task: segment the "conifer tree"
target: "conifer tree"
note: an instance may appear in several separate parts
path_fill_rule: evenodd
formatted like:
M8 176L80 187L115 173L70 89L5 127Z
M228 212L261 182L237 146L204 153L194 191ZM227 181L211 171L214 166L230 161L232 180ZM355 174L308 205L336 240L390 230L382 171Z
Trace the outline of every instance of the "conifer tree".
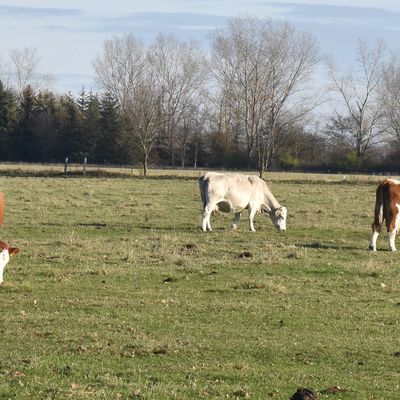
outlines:
M19 120L11 141L14 152L14 160L19 161L25 161L32 162L41 160L41 155L42 151L36 129L35 120L36 104L36 100L33 89L28 84L21 94L21 98L19 106Z
M123 122L117 100L115 98L110 92L106 92L101 100L100 107L100 128L96 143L96 161L100 163L126 163L131 161L129 154L129 149L124 138L124 129Z
M10 137L12 132L15 128L16 123L17 119L17 107L16 98L10 89L6 89L4 84L0 79L0 160L7 160L11 158Z

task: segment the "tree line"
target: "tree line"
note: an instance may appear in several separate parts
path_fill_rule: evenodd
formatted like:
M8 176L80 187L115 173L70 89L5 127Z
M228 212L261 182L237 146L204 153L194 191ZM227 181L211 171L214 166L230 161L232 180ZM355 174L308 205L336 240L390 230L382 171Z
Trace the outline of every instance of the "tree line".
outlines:
M249 17L231 18L225 27L210 33L210 45L207 52L193 41L180 41L172 35L159 34L152 43L146 44L139 38L129 34L105 40L102 52L92 63L96 79L102 90L98 93L82 89L78 95L60 94L50 89L50 79L37 74L38 55L34 49L10 50L10 75L0 80L0 161L61 162L67 157L73 162L80 162L86 157L92 163L127 164L141 164L146 175L149 165L239 169L256 169L261 177L267 169L364 171L378 169L399 169L400 142L400 62L380 40L371 45L359 39L355 52L357 61L354 69L342 71L329 57L321 57L316 39L307 32L299 31L287 23Z

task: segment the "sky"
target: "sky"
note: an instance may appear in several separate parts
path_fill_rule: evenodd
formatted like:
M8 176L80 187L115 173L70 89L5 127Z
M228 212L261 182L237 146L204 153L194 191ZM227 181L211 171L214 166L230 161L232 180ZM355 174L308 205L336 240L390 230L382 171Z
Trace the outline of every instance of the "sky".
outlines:
M99 0L0 0L0 66L5 67L10 49L36 48L39 58L38 71L43 74L51 74L54 78L53 89L63 93L68 92L77 93L81 88L97 90L92 64L96 56L101 54L104 41L115 36L130 33L150 43L158 33L173 33L181 40L195 39L207 48L209 33L214 29L224 27L228 18L245 15L290 22L297 30L307 30L316 38L322 54L330 54L339 65L349 67L354 64L357 39L362 38L372 44L382 38L390 50L400 53L400 2L396 0L350 0L344 1L332 0L274 1L252 0L116 0L109 1Z

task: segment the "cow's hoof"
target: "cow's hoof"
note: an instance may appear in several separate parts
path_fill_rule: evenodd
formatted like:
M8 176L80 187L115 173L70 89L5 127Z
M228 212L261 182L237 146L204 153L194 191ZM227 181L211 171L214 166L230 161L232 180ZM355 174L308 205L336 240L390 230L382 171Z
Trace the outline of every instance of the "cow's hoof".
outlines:
M369 245L368 250L372 252L376 252L377 251L376 248L375 248L371 246L370 247Z

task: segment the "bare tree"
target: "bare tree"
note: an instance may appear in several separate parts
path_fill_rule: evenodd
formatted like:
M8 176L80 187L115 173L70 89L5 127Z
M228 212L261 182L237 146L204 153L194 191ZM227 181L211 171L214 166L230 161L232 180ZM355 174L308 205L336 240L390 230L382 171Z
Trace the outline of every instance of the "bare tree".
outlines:
M167 144L167 149L171 158L171 165L175 167L175 154L176 150L175 145L178 126L193 103L198 96L206 79L204 57L197 45L193 42L180 42L172 35L167 35L159 34L156 39L155 43L149 48L149 61L156 77L156 84L161 94L161 114L163 131Z
M22 49L10 49L9 53L8 74L8 78L6 78L7 85L11 86L15 86L17 92L21 95L28 86L36 92L39 91L48 90L54 83L54 77L50 74L39 73L38 68L40 58L36 48L26 47Z
M275 151L276 136L279 132L278 125L282 128L298 123L319 103L313 100L308 92L308 83L315 66L319 61L317 45L314 38L306 32L298 32L288 23L277 24L269 23L263 31L263 38L267 45L265 57L269 74L268 86L266 91L267 103L266 116L263 129L258 136L258 146L259 151L258 162L259 174L268 169Z
M265 46L260 34L263 23L257 19L241 17L229 20L226 30L217 30L212 35L211 70L219 88L220 132L230 130L238 136L243 132L248 164L253 154L256 136L260 128L262 116L265 110L265 88L269 79L268 70L264 68L263 57Z
M230 115L231 128L235 127L236 132L244 132L247 155L249 160L256 154L259 173L260 177L268 167L274 151L278 122L282 123L286 113L293 118L298 118L306 113L307 107L297 107L306 100L299 95L318 60L318 51L315 40L308 33L299 33L289 24L247 17L239 17L229 21L227 29L215 33L212 38L212 70L222 98L221 102L229 111L224 115Z
M126 109L132 93L139 87L143 85L144 72L147 62L147 52L142 41L130 34L119 37L115 37L104 42L102 54L97 56L93 64L94 69L96 73L96 80L100 86L117 99L122 110Z
M397 141L400 146L400 62L396 56L392 56L391 60L385 65L380 90L380 101L383 108L384 120L384 126L389 135Z
M21 94L28 85L34 87L33 83L35 75L37 72L39 57L36 48L25 47L21 50L17 49L12 49L9 51L9 55L12 73L14 76L17 91Z
M148 173L148 164L149 156L155 145L160 133L160 92L157 86L154 73L149 62L148 50L141 40L131 35L125 35L121 37L116 37L105 41L102 55L97 56L93 64L99 84L118 101L122 113L127 122L132 139L140 150L143 167L144 175Z
M6 80L6 78L5 69L4 64L1 57L0 58L0 79L4 84Z
M336 132L340 132L341 137L347 135L351 138L347 143L353 143L353 150L360 163L362 161L368 149L381 140L383 131L382 126L383 111L382 105L378 100L378 91L383 75L383 62L385 55L385 47L382 41L378 41L374 47L369 46L363 41L359 39L356 51L357 55L357 63L359 70L355 74L351 71L346 74L340 73L335 65L331 60L327 60L328 70L331 82L331 90L338 94L341 101L342 109L335 108L335 116Z
M50 74L39 73L38 68L40 58L36 48L26 47L22 49L10 49L9 54L9 76L7 80L10 87L14 83L17 91L20 95L28 86L35 91L39 91L48 90L54 83L54 77Z
M185 168L186 156L187 147L192 135L194 132L194 127L196 119L195 120L196 110L196 104L192 104L192 107L187 107L187 111L183 114L181 122L178 127L177 132L177 140L180 151L181 165L182 168Z
M137 144L141 152L141 159L143 167L143 173L146 177L148 170L148 162L150 154L159 136L160 128L160 117L159 113L160 105L160 97L159 93L156 89L153 81L149 77L140 84L135 86L126 103L126 116L129 122L130 131L133 139Z
M181 167L185 168L187 161L187 152L190 146L193 151L193 165L195 169L197 166L197 162L200 142L206 127L207 123L205 120L205 103L198 97L197 101L186 105L181 121L178 126L176 138L178 147L180 152Z

